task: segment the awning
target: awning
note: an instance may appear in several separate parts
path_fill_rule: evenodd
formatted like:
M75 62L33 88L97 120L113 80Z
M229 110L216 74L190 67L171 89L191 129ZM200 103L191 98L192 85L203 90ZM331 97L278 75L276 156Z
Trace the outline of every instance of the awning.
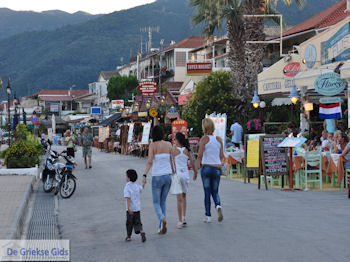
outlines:
M186 76L186 78L181 87L179 93L180 91L180 95L184 95L193 93L195 90L195 85L202 80L208 76Z
M107 126L114 122L117 122L120 118L121 120L121 113L120 112L113 114L113 115L106 119L102 121L99 125L100 126Z

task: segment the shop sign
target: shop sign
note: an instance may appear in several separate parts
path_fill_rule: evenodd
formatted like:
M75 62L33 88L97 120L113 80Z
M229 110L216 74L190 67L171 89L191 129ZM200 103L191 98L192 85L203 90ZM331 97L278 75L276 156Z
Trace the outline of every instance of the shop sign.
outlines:
M300 63L296 62L292 63L290 63L285 66L283 70L284 75L288 77L295 77L298 73L300 69Z
M320 103L324 104L328 104L339 103L339 102L341 103L344 101L339 97L323 97L319 99Z
M146 81L139 83L138 89L137 87L138 92L142 93L142 95L144 95L148 96L152 95L157 92L158 92L158 86L156 82L150 81Z
M102 111L101 107L91 107L91 114L94 115L99 115L103 112Z
M314 65L316 61L317 57L317 54L316 49L314 45L311 44L306 47L304 57L306 65L310 70Z
M179 118L179 114L176 109L175 107L171 107L167 113L167 118L172 119Z
M34 108L33 112L34 110L37 114L41 114L42 112L42 107L41 106L38 106L34 107Z
M341 61L350 59L350 23L347 23L334 34L329 40L322 42L321 43L321 64L327 64L332 63L332 60L335 59L335 61Z
M199 144L199 139L200 141L199 137L190 137L189 139L188 137L189 143L189 144L195 146Z
M339 74L331 72L326 73L322 74L315 80L314 85L315 91L322 95L329 96L333 96L338 94L342 92L346 86L347 84L345 80L341 78Z
M172 122L172 140L175 141L175 137L176 133L180 132L184 134L186 138L188 137L187 128L187 122L185 120L179 119Z
M212 64L211 62L207 62L205 63L187 63L187 75L208 75L212 70Z
M148 112L138 112L138 117L147 117L148 116Z
M192 95L193 94L185 94L183 95L179 95L178 100L178 104L181 105L186 105L189 101Z
M112 105L112 109L117 109L124 108L124 100L113 100L111 101Z
M149 115L152 117L156 117L158 114L158 112L156 108L151 108L149 111Z
M50 104L50 112L59 112L59 104Z

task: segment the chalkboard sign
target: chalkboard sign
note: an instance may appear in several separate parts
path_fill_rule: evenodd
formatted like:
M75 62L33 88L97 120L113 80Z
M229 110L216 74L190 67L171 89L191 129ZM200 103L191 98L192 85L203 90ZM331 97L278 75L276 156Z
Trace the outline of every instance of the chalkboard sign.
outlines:
M288 173L288 161L287 152L285 148L277 147L283 141L285 137L282 135L267 135L260 138L261 153L262 159L263 173L267 176L271 176L284 175Z

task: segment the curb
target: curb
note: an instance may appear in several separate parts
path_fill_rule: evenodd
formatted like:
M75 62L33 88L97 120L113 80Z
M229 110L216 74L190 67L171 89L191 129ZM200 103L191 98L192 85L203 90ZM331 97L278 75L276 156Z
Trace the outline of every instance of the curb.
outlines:
M24 193L17 211L7 235L7 239L19 239L23 228L23 224L25 223L25 214L28 205L29 199L33 191L33 186L36 181L36 177L33 176L28 184Z

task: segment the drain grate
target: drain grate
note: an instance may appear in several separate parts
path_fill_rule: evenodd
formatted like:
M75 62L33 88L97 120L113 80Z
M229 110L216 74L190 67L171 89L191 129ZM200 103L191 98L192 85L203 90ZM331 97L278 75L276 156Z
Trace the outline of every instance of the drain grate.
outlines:
M58 239L59 235L57 219L57 215L55 213L55 204L54 195L51 193L46 193L39 189L38 189L36 198L33 210L32 217L29 224L27 236L27 239Z

